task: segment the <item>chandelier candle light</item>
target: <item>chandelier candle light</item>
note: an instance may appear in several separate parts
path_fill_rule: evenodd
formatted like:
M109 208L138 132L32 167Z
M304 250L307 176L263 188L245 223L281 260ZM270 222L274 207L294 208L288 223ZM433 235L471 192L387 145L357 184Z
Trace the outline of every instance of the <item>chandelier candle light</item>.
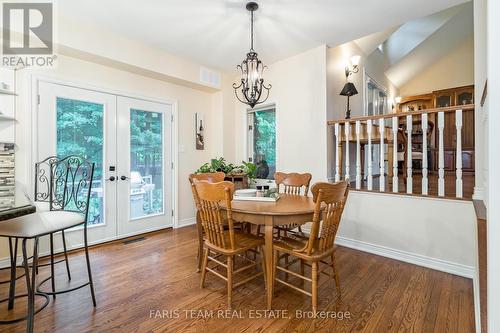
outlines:
M266 85L262 76L264 68L266 68L258 58L258 54L254 50L254 34L253 30L254 22L254 13L258 8L258 4L254 2L250 2L246 4L246 9L251 12L251 45L250 50L247 54L245 59L237 67L241 72L241 80L240 84L234 83L233 86L237 99L241 102L248 105L252 108L256 105L265 102L269 96L269 91L272 87L270 84Z

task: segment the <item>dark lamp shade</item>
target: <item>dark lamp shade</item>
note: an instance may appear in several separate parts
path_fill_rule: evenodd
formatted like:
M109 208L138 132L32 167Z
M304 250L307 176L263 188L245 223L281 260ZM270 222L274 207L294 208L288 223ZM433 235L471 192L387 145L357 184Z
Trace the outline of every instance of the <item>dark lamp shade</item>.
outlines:
M347 82L340 93L340 95L345 96L352 96L358 94L358 92L355 87L353 83L349 82Z

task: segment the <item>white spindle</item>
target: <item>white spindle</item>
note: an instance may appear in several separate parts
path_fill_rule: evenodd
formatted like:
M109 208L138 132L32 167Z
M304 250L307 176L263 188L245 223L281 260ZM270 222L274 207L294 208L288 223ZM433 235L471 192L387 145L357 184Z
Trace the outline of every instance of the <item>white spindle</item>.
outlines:
M393 176L392 180L393 184L393 192L396 193L398 192L398 145L397 141L398 125L398 117L393 117L392 119L392 123L393 145L393 166L392 164L393 172Z
M438 196L445 196L445 189L444 168L444 140L443 135L445 123L444 125L444 112L438 112L438 131L439 135L438 148Z
M428 163L427 148L428 144L427 143L428 121L428 114L422 114L421 122L422 122L421 126L422 130L422 140L423 144L422 151L423 155L422 160L422 194L427 196L428 192Z
M361 126L360 121L356 121L355 127L356 137L356 185L356 189L361 189L361 151L360 138Z
M368 190L372 190L373 188L373 183L372 168L373 164L372 157L372 121L370 118L367 122L367 126L368 144L368 153L367 151L368 157Z
M455 116L456 124L456 197L461 198L463 197L463 192L462 171L462 141L461 136L462 136L461 132L462 128L462 110L456 110Z
M335 123L334 129L336 141L336 157L335 162L336 160L335 171L335 182L339 182L340 180L340 158L339 143L340 140L339 135L339 124L337 123Z
M408 194L412 194L413 185L412 182L412 136L413 126L412 115L406 115L407 141L407 192Z
M346 141L346 149L345 168L345 180L349 180L350 176L350 162L349 145L350 125L349 121L348 123L347 121L344 125Z
M385 190L385 158L384 143L385 127L384 120L382 117L379 121L380 144L380 159L379 157L380 165L379 190L382 192L386 191Z

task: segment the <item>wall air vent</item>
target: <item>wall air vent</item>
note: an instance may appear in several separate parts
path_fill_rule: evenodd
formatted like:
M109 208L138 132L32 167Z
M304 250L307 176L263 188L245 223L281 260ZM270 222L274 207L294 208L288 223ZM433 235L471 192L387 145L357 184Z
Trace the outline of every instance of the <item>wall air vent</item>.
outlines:
M221 77L220 73L217 72L207 68L201 67L200 70L200 82L207 85L214 87L220 87L221 85Z

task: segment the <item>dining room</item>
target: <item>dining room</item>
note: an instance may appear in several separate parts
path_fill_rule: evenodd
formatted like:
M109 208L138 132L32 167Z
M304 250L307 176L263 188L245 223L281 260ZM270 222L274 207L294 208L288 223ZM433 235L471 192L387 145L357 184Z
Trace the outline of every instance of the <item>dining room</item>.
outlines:
M486 33L500 28L492 0L376 1L243 1L237 0L144 2L52 0L28 2L6 0L2 2L2 58L0 74L0 332L492 332L496 332L498 323L495 280L498 276L496 214L498 155L492 148L498 137L498 115L487 110L498 107L498 66L487 52L495 54L498 36Z

